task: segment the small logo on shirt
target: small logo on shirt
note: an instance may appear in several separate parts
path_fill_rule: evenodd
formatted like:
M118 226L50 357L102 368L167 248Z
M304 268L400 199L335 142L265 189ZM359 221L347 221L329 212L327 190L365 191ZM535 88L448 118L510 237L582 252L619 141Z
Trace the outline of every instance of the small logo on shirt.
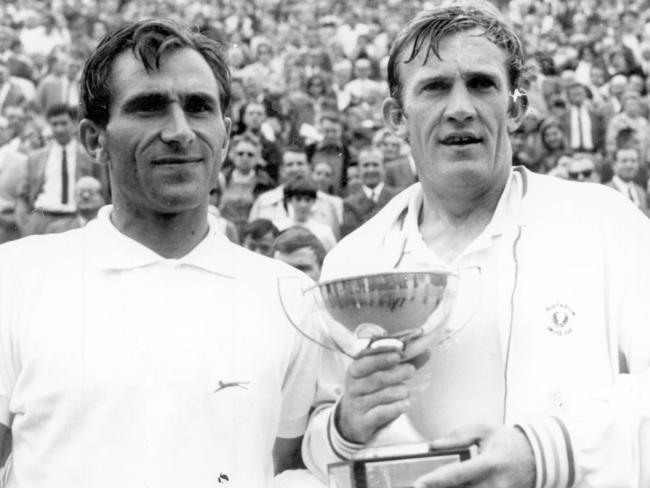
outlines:
M228 484L229 480L229 477L224 473L220 473L219 477L218 478L218 483L221 484Z
M563 336L572 332L572 319L575 315L575 313L568 305L560 303L556 303L546 308L546 311L549 313L551 321L547 328L551 332L559 336Z
M251 382L247 381L237 381L227 382L219 381L218 386L214 391L214 393L216 393L224 389L237 387L248 390L247 385Z

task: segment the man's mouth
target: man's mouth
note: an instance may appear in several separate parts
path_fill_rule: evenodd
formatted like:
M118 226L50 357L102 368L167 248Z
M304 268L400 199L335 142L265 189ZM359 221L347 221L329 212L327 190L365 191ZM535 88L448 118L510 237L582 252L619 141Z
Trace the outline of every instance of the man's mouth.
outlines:
M478 137L471 135L464 135L460 136L448 136L442 139L441 142L443 145L454 146L465 146L467 145L481 143L482 139Z
M196 163L201 161L201 157L191 156L169 156L171 157L166 157L155 159L152 164L159 165L180 165L185 164Z

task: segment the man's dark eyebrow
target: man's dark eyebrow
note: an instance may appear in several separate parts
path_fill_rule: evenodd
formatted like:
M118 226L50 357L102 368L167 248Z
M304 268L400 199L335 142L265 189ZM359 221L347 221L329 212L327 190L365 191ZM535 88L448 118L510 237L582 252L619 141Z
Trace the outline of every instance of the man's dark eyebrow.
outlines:
M142 110L149 110L153 107L162 108L169 102L168 96L162 93L146 93L137 95L126 101L121 110L126 113L130 113Z
M150 110L153 108L163 108L172 101L168 94L161 92L153 92L136 95L132 98L126 101L122 108L123 112L128 113L144 110ZM206 92L192 92L180 95L181 103L184 105L188 103L203 103L213 107L219 103L216 97Z

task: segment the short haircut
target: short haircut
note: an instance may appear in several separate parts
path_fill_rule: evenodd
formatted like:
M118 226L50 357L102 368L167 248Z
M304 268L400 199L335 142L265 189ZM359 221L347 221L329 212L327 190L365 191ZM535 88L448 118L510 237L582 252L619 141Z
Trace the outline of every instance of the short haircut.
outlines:
M615 140L615 145L616 149L626 148L636 148L637 140L637 132L634 128L630 127L624 127L616 133Z
M246 132L241 134L233 136L231 140L231 147L234 148L238 143L245 142L255 146L259 149L261 149L262 145L260 138L250 133Z
M322 266L326 254L326 250L321 242L312 232L305 228L296 226L287 229L280 233L275 240L272 246L271 257L277 252L284 254L289 254L297 250L304 248L308 248L312 249L316 257L318 265Z
M108 123L113 89L113 66L116 59L120 54L128 50L141 62L148 73L159 69L161 60L164 55L184 48L195 50L203 57L211 69L219 87L219 101L222 114L226 112L231 99L230 86L230 73L224 51L220 44L201 34L172 21L164 19L151 19L142 21L126 23L106 35L86 62L82 72L80 87L80 110L82 118L86 118L103 127Z
M306 178L301 176L297 176L286 183L283 189L283 193L285 200L289 200L293 197L306 197L315 200L317 196L317 188L313 182Z
M77 116L77 110L73 107L66 104L54 104L48 108L45 115L47 120L53 117L56 117L62 115L68 115L72 120L76 120Z
M482 35L506 52L506 70L511 91L521 88L525 71L525 58L522 44L512 27L506 24L497 9L485 0L468 0L456 2L445 2L430 10L423 11L410 21L398 34L391 48L387 70L390 96L402 104L402 82L399 70L399 64L412 62L424 49L426 53L425 64L431 52L440 59L439 49L440 42L448 36L477 28L482 31ZM410 53L404 52L411 43Z
M272 237L275 238L279 235L279 231L272 221L267 219L256 219L244 225L242 232L241 239L243 243L245 237L249 236L254 239L260 239L269 233L271 233Z

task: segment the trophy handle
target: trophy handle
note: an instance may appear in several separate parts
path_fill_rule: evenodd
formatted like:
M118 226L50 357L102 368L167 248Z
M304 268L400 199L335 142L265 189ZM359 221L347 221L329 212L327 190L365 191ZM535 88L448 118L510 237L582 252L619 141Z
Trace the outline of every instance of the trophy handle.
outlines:
M348 356L350 356L332 340L329 345L320 341L303 330L298 324L302 321L308 320L313 321L318 319L315 313L310 314L306 308L305 302L306 302L305 292L314 287L303 288L304 279L298 276L277 277L277 287L280 305L285 316L290 324L297 332L310 341L330 351L338 352ZM292 307L290 297L299 298L300 302L297 306L294 302ZM298 308L301 312L300 318L296 319L293 313ZM328 337L324 334L315 334L324 337ZM318 330L318 327L314 325L313 329ZM314 305L310 303L309 306L313 307ZM313 326L310 323L309 327Z

